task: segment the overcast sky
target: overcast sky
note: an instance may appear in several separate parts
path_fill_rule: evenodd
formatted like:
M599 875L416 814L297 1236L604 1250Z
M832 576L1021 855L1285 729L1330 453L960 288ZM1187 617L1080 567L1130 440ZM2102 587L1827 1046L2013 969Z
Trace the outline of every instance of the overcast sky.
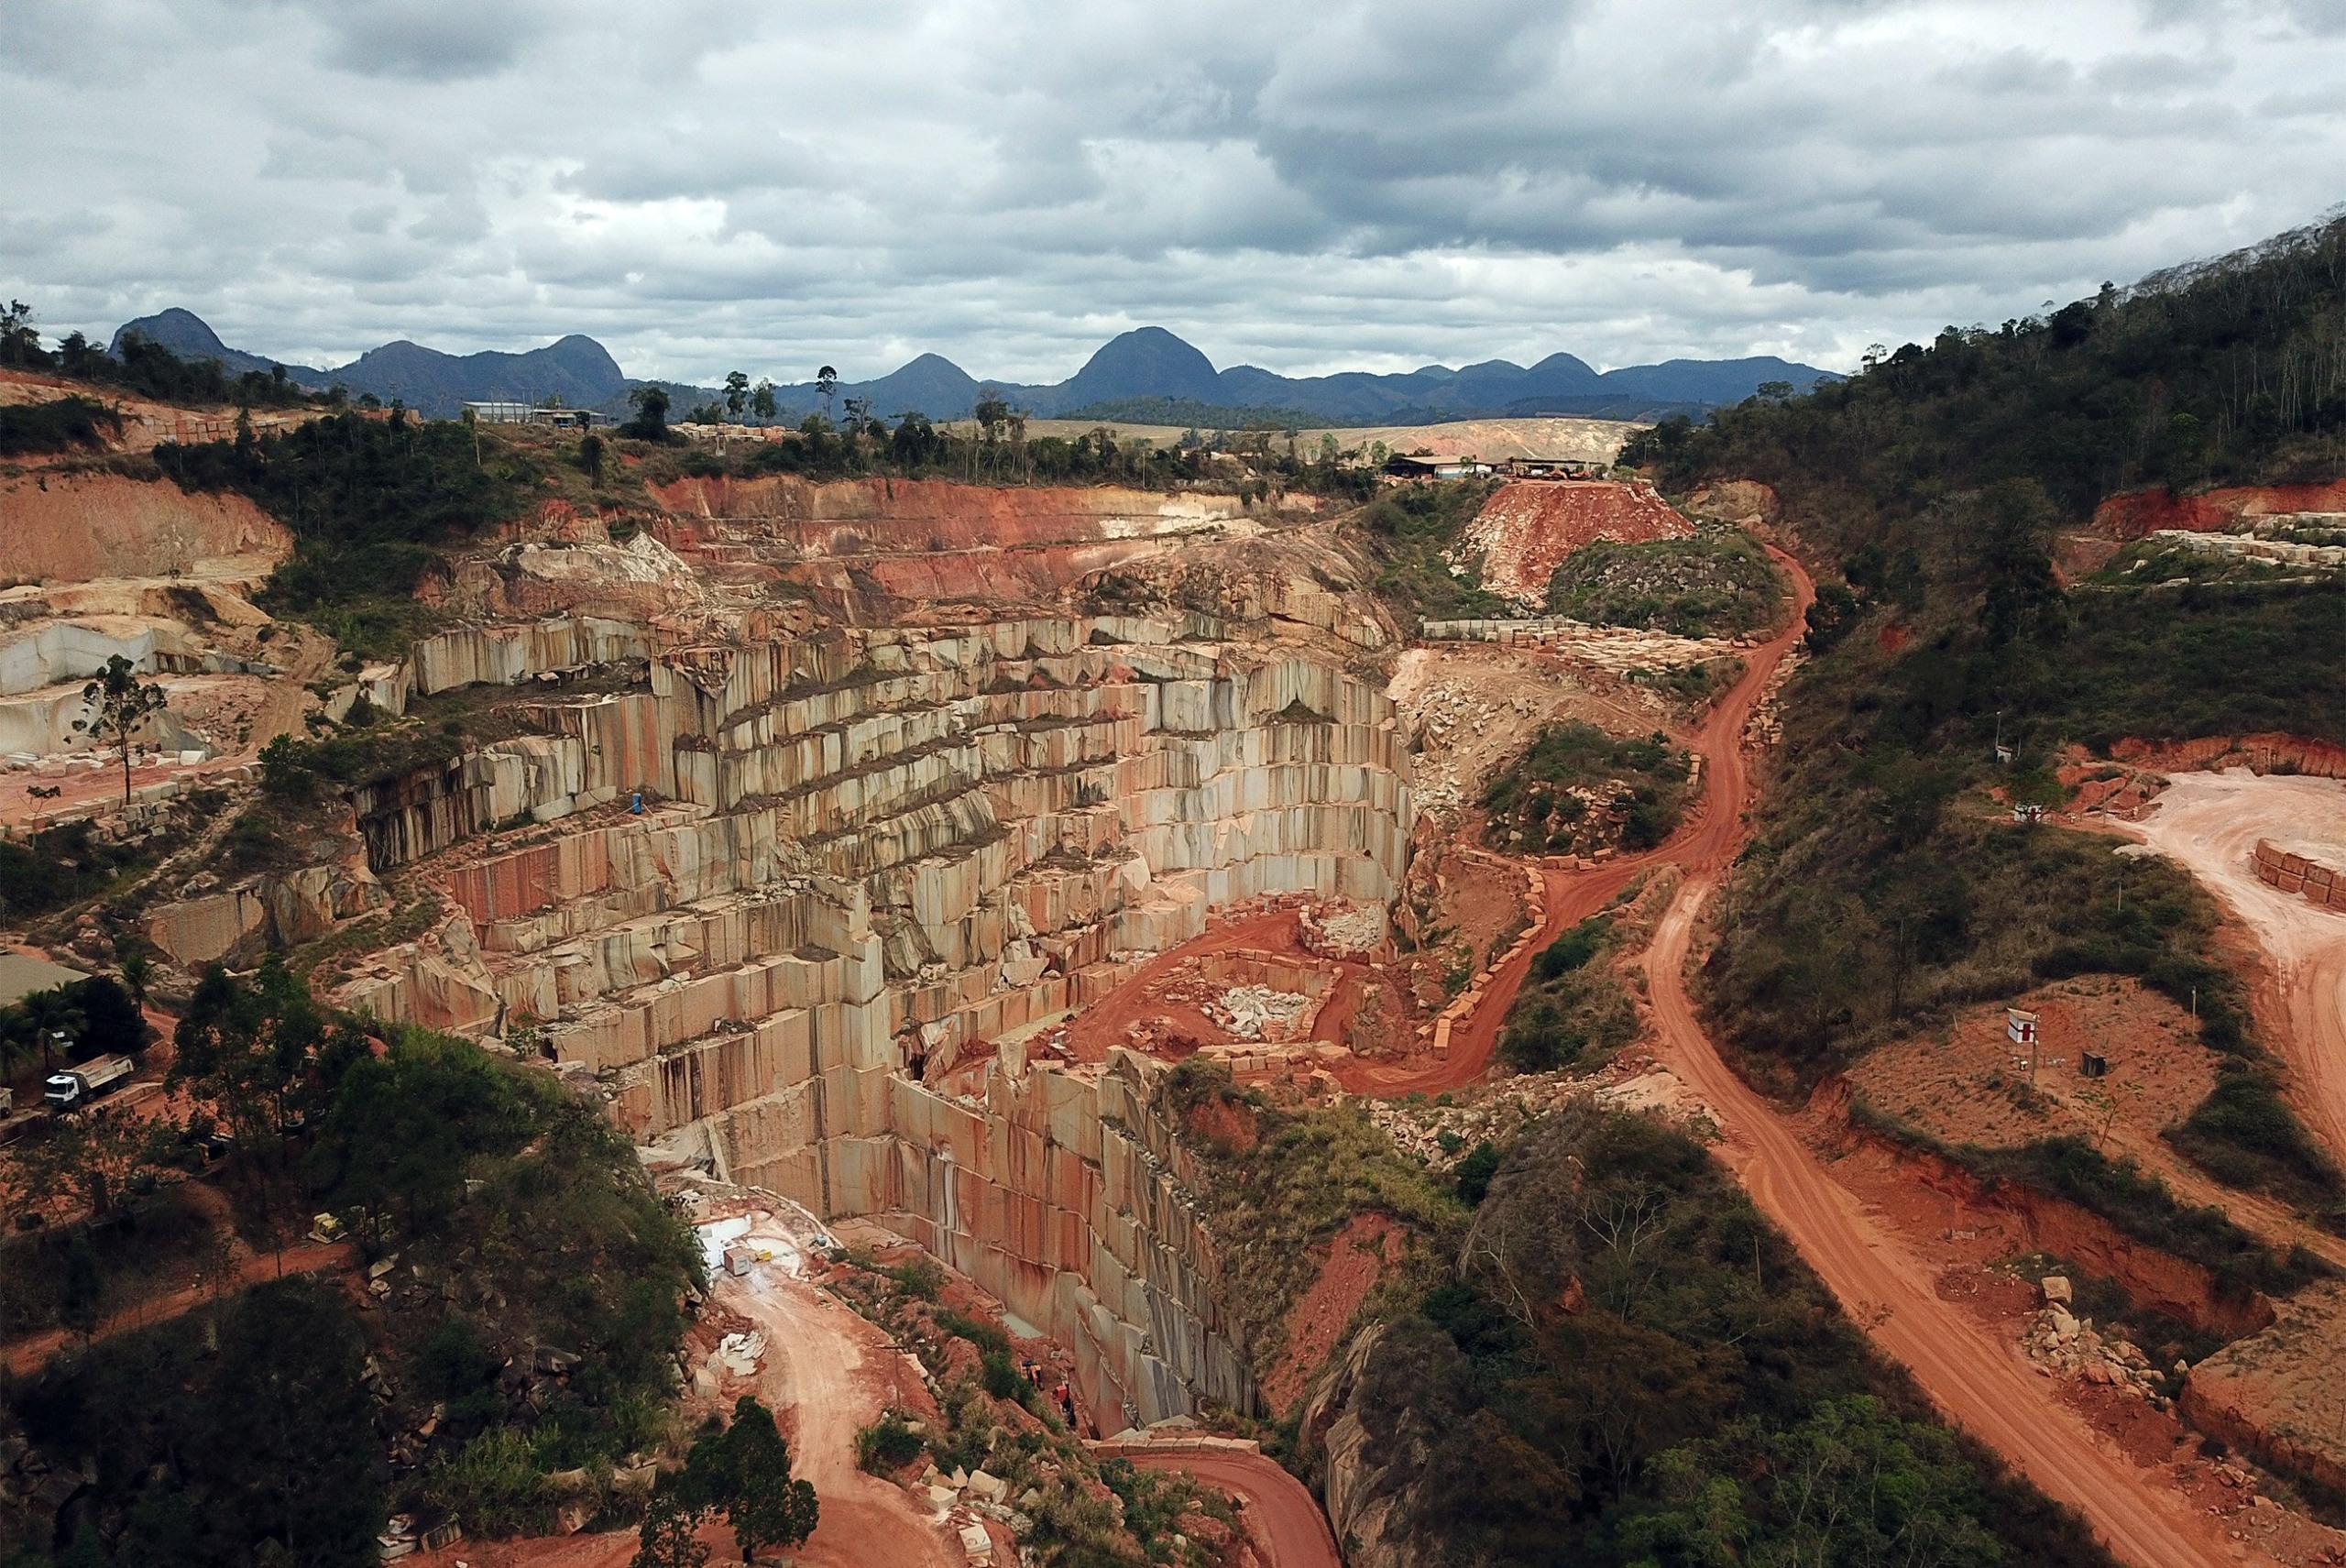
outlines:
M982 377L1056 381L1114 331L1156 323L1212 357L1298 374L1573 352L1599 366L1765 352L1848 368L1867 344L2002 319L2314 220L2346 197L2346 0L2051 0L1878 4L1861 0L873 0L817 6L619 0L8 0L0 59L0 291L30 300L51 335L181 303L241 348L323 365L398 336L455 350L532 347L574 330L601 338L630 374L711 381L733 367L793 382L827 362L861 379L933 348Z

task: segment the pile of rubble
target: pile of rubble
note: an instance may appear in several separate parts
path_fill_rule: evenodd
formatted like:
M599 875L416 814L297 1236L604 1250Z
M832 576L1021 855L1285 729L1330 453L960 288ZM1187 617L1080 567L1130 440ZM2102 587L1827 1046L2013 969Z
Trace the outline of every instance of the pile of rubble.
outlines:
M1033 1534L1035 1517L1045 1502L1041 1492L1031 1486L1014 1501L1009 1497L1010 1482L981 1468L971 1473L958 1467L948 1475L932 1464L923 1475L915 1494L926 1497L937 1519L953 1531L967 1561L976 1568L987 1568L997 1561L997 1544L984 1521L990 1519L1002 1526L1016 1541ZM1014 1550L1008 1560L1017 1561Z
M1317 1011L1312 999L1300 993L1278 991L1261 985L1246 985L1229 989L1205 1004L1206 1014L1239 1039L1278 1041L1289 1040L1299 1025Z
M2158 530L2150 534L2148 541L2165 548L2268 565L2331 567L2346 566L2346 544L2316 544L2225 533L2206 533L2179 530Z
M1381 903L1354 906L1342 900L1324 904L1305 905L1299 913L1299 940L1306 951L1319 957L1339 960L1364 959L1386 939L1387 911Z
M2109 1337L2096 1331L2092 1318L2079 1319L2072 1313L2073 1294L2071 1283L2065 1276L2048 1275L2039 1282L2044 1303L2023 1339L2023 1351L2047 1375L2062 1374L2076 1376L2088 1383L2132 1392L2163 1409L2168 1407L2162 1378L2141 1348L2121 1338ZM2174 1370L2179 1377L2188 1367L2179 1361Z

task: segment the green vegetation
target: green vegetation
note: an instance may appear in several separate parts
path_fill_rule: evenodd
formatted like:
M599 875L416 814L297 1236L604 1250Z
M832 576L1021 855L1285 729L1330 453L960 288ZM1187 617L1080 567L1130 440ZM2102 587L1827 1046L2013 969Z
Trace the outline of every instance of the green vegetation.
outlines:
M1709 1564L1728 1562L2106 1563L2080 1525L1940 1425L1898 1376L1870 1357L1824 1288L1700 1146L1657 1122L1576 1103L1537 1123L1487 1172L1472 1210L1433 1193L1386 1141L1351 1143L1349 1112L1281 1113L1192 1061L1168 1077L1169 1105L1200 1126L1252 1118L1255 1143L1190 1139L1215 1176L1206 1197L1215 1236L1236 1238L1222 1277L1240 1283L1243 1339L1259 1368L1282 1348L1265 1333L1312 1272L1311 1245L1365 1210L1398 1220L1420 1243L1365 1309L1373 1341L1348 1363L1332 1395L1369 1436L1355 1483L1382 1519L1386 1550L1463 1565ZM1557 959L1559 974L1588 964L1598 938L1582 933ZM1333 1144L1346 1180L1318 1176L1319 1148Z
M1849 552L1872 532L1868 514L1911 515L1953 495L2016 478L2036 483L2066 516L2083 516L2106 495L2132 485L2296 481L2333 477L2346 458L2346 362L2336 350L2346 331L2346 220L2336 219L2216 261L2180 268L1995 330L1946 328L1927 346L1909 343L1855 378L1788 400L1755 400L1718 413L1705 428L1674 420L1634 440L1623 461L1658 466L1671 489L1728 473L1796 489L1803 537L1835 552Z
M1094 1463L1064 1420L1059 1404L1026 1376L1001 1328L941 1302L955 1292L950 1277L925 1256L884 1267L861 1253L834 1254L829 1288L915 1354L935 1381L942 1420L914 1424L903 1410L890 1410L857 1435L858 1462L869 1472L894 1478L932 1466L941 1472L983 1470L1006 1481L1015 1507L1032 1522L1019 1541L1023 1560L1053 1568L1142 1568L1148 1563L1208 1568L1225 1558L1204 1536L1210 1529L1230 1540L1237 1521L1228 1504L1185 1477L1136 1471L1120 1462ZM671 1559L638 1559L638 1568L652 1568Z
M67 452L78 448L101 448L108 438L120 433L122 416L105 405L78 393L46 402L0 406L0 457Z
M683 1468L660 1476L641 1527L636 1568L696 1568L707 1554L692 1538L703 1519L721 1513L733 1532L743 1563L752 1563L762 1551L801 1545L817 1526L818 1502L811 1484L790 1475L791 1457L772 1412L753 1397L740 1397L729 1424L712 1422L695 1438Z
M43 1061L56 1049L53 1043L60 1033L69 1037L71 1059L120 1053L136 1054L145 1048L151 1033L131 994L113 976L96 975L25 996L0 1010L0 1079L16 1065Z
M1468 481L1398 488L1376 499L1353 520L1354 530L1371 555L1375 569L1371 586L1407 624L1424 619L1468 619L1513 616L1517 611L1508 602L1482 589L1471 570L1464 576L1453 570L1447 558L1461 534L1496 487L1487 481Z
M2333 1277L2337 1271L2301 1246L2278 1255L2214 1207L2186 1205L2154 1175L2143 1172L2130 1157L2112 1160L2077 1136L2061 1135L2011 1148L1947 1145L1858 1098L1850 1106L1851 1122L1903 1145L1930 1152L1991 1182L2010 1180L2064 1200L2102 1218L2126 1235L2208 1269L2221 1290L2254 1289L2285 1297L2315 1278Z
M500 442L480 441L463 423L412 421L396 408L386 419L352 411L326 415L290 432L195 445L162 444L154 453L159 468L187 490L238 489L286 526L295 540L294 554L275 571L261 602L273 612L295 616L330 630L345 647L367 655L400 652L424 624L411 595L438 550L464 543L518 512L537 473L530 456Z
M364 1376L366 1344L354 1310L334 1287L300 1278L268 1283L159 1326L116 1335L91 1353L60 1361L10 1392L9 1407L51 1466L95 1475L61 1562L75 1568L211 1568L211 1564L274 1562L311 1568L358 1568L376 1560L375 1535L385 1519L386 1471ZM21 1543L11 1563L44 1564L46 1541Z
M1645 739L1617 740L1585 721L1571 720L1544 726L1518 765L1505 771L1486 786L1481 803L1489 817L1485 838L1493 847L1536 853L1587 853L1613 846L1635 851L1658 847L1678 828L1689 793L1690 760L1659 731Z
M549 1527L563 1496L555 1473L584 1471L587 1503L628 1516L634 1505L604 1491L619 1459L663 1445L686 1290L699 1283L699 1255L689 1233L650 1191L632 1150L599 1112L542 1073L494 1058L468 1043L407 1029L383 1038L322 1010L274 959L251 981L207 973L179 1027L172 1079L210 1106L185 1130L113 1116L61 1124L38 1146L45 1190L75 1191L103 1221L118 1193L153 1191L101 1229L79 1224L15 1245L22 1256L64 1270L58 1289L0 1298L21 1320L45 1314L93 1326L125 1276L179 1259L219 1288L233 1286L232 1252L277 1248L320 1210L336 1216L367 1260L384 1263L366 1341L339 1288L271 1285L156 1329L108 1337L7 1397L8 1409L53 1464L78 1464L82 1443L102 1440L121 1470L94 1500L67 1562L197 1563L269 1560L323 1563L369 1561L386 1506L455 1508L474 1534ZM272 1480L256 1470L248 1511L219 1481L255 1421L274 1422L251 1459L312 1447L339 1496L361 1513L363 1559L344 1553L340 1535L265 1513ZM196 1344L233 1339L235 1322L270 1291L290 1291L296 1307L269 1307L268 1338L299 1386L303 1418L270 1415L267 1398L222 1397ZM171 1168L201 1166L206 1142L228 1168L221 1185L241 1242L182 1200ZM199 1544L151 1548L121 1532L151 1517ZM151 1441L114 1435L163 1394Z
M106 896L144 873L187 841L198 825L189 811L175 808L160 831L141 839L119 841L99 838L86 820L47 828L22 838L0 838L0 923L16 925Z
M1631 626L1690 637L1739 637L1777 625L1782 618L1788 596L1785 583L1762 549L1748 535L1733 528L1704 527L1694 538L1626 544L1600 541L1574 552L1553 574L1548 590L1547 611L1595 624Z
M2144 585L2142 570L2065 592L2053 565L2055 539L2087 522L2100 499L2127 484L2320 479L2341 472L2346 402L2330 348L2346 324L2339 271L2346 224L2335 223L2208 266L2180 270L1994 333L1952 331L1805 397L1748 402L1699 427L1675 422L1639 437L1628 455L1678 488L1706 479L1755 478L1774 486L1786 526L1841 571L1820 584L1808 644L1820 656L1789 690L1779 772L1727 897L1726 930L1707 969L1713 1015L1758 1078L1792 1090L1883 1039L2066 973L2130 972L2196 1011L2223 1073L2216 1093L2171 1136L2178 1148L2223 1180L2257 1187L2338 1222L2346 1186L2275 1094L2236 984L2213 959L2214 911L2177 869L2115 859L2106 840L2000 821L2003 802L2059 804L2058 764L2130 736L2165 741L2269 729L2346 740L2346 587L2334 583ZM2116 1199L2105 1207L2123 1225L2137 1211Z
M1497 1047L1502 1060L1520 1073L1592 1070L1637 1036L1635 1007L1611 965L1596 961L1609 948L1610 917L1599 914L1581 922L1536 956L1526 982L1508 1012Z
M1160 1092L1178 1126L1193 1130L1187 1140L1214 1174L1207 1200L1224 1279L1236 1296L1224 1303L1258 1368L1273 1364L1284 1347L1287 1312L1319 1273L1317 1247L1333 1237L1354 1215L1367 1211L1390 1215L1421 1236L1454 1236L1466 1212L1452 1186L1404 1157L1358 1104L1299 1113L1275 1110L1257 1094L1235 1088L1226 1071L1193 1056L1168 1074ZM1234 1140L1220 1130L1244 1126L1248 1135Z

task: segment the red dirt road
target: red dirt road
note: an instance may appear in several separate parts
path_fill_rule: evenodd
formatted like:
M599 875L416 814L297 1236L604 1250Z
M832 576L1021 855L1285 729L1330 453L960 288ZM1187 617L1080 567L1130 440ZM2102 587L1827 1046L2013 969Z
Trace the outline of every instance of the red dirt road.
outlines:
M1710 806L1701 822L1657 855L1684 865L1687 880L1657 928L1646 962L1661 1056L1719 1114L1726 1134L1721 1154L1761 1210L1784 1230L1851 1316L1883 1351L1903 1364L1944 1415L1988 1444L2050 1497L2077 1508L2113 1552L2140 1568L2197 1568L2242 1559L2220 1528L2109 1450L2083 1419L2055 1400L2012 1346L1998 1341L1935 1293L1930 1271L1850 1191L1837 1184L1770 1106L1727 1068L1700 1026L1683 982L1694 919L1740 845L1751 780L1739 743L1743 721L1791 639L1789 632L1767 648L1703 733ZM1476 1023L1495 1027L1513 992L1492 996ZM1808 576L1780 554L1795 583L1803 612L1814 594Z
M1300 1482L1269 1457L1242 1453L1127 1455L1136 1467L1186 1472L1199 1481L1244 1499L1251 1533L1268 1546L1270 1568L1342 1568L1342 1561L1330 1528L1316 1498Z
M1946 1417L1986 1443L2051 1497L2077 1508L2113 1553L2140 1568L2196 1568L2241 1559L2218 1525L2108 1450L2087 1421L2055 1398L2050 1386L2034 1376L2015 1346L1996 1340L1934 1290L1930 1271L1847 1190L1836 1183L1772 1109L1727 1067L1700 1028L1683 980L1694 919L1717 872L1691 879L1658 927L1647 965L1662 1058L1720 1115L1726 1136L1720 1154L1761 1210L1792 1238L1805 1259L1878 1346L1903 1365Z

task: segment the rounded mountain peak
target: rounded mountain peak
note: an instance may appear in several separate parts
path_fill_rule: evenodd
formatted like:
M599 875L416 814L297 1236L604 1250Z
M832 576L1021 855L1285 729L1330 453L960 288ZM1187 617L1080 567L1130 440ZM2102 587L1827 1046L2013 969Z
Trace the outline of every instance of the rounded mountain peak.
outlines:
M1202 352L1162 327L1149 326L1125 332L1102 346L1061 391L1060 402L1072 407L1123 399L1160 397L1216 402L1220 392L1218 374Z

